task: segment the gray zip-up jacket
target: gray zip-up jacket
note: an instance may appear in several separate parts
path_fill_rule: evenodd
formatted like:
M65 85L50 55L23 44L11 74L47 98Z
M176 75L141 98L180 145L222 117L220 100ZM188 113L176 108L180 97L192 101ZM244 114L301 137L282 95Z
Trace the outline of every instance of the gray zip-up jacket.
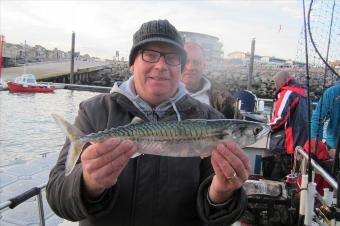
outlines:
M198 157L188 158L163 157L150 155L141 155L130 160L119 177L116 185L106 190L96 201L84 196L83 190L82 169L80 159L70 175L65 178L65 163L69 142L66 141L58 160L51 172L46 191L48 202L55 213L64 218L73 221L79 221L81 226L110 226L114 225L125 226L169 226L230 225L242 215L247 205L247 198L243 189L237 190L233 199L225 205L217 206L210 205L207 198L207 189L211 182L213 171L209 158L202 159ZM212 108L195 100L185 93L182 96L182 87L174 98L154 109L147 106L143 100L135 95L130 81L115 86L111 94L101 94L81 103L75 125L86 134L127 124L136 116L146 120L162 121L181 120L199 118L221 118L221 114ZM147 112L148 107L150 108L152 112Z

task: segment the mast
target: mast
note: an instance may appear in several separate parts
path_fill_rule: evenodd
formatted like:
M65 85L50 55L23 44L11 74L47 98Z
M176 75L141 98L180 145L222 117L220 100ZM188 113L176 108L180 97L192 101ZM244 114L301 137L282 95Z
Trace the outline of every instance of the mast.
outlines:
M24 46L24 74L26 74L26 60L27 56L26 49L26 41L25 39Z
M3 35L0 35L0 85L2 82L2 75L1 77L2 73L3 63L3 59L2 55L4 43L5 42L4 38L5 39Z
M252 85L253 69L254 61L255 45L255 38L252 39L251 48L251 53L250 58L249 71L248 75L247 90L251 90Z
M71 61L70 76L70 84L74 84L74 63L75 47L75 33L73 30L72 34L72 38L71 53Z

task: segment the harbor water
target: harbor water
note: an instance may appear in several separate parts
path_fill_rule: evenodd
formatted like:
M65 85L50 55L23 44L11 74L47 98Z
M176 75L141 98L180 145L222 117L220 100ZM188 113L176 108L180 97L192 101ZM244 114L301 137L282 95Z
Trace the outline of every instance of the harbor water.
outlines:
M41 155L52 152L59 152L65 140L65 136L54 121L51 115L53 113L60 115L69 121L73 123L78 110L79 103L82 101L98 94L98 93L83 91L74 91L62 89L58 89L53 93L11 93L7 91L0 91L0 167L23 163L29 160L41 158Z

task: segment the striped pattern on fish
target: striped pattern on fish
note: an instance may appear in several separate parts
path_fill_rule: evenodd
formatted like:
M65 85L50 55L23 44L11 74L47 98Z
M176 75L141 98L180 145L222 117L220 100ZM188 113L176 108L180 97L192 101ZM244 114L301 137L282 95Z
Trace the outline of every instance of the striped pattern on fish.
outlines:
M133 123L123 126L108 129L95 133L85 135L79 131L76 127L72 125L57 115L53 114L54 119L63 130L71 142L71 146L68 154L66 166L66 174L70 173L79 157L82 149L87 142L98 142L113 137L124 139L129 139L133 141L137 144L137 152L143 154L149 154L174 157L205 157L210 156L212 149L219 143L229 140L233 140L243 147L253 144L264 136L270 131L270 127L264 124L242 120L235 120L225 119L211 120L199 119L168 122L149 122L133 124Z

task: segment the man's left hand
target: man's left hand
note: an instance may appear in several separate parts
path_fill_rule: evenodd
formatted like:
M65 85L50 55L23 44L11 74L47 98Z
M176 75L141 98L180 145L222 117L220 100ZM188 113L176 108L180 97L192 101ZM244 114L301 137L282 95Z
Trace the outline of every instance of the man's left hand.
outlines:
M233 192L241 187L243 183L247 180L250 174L251 170L250 162L245 152L241 149L237 143L230 141L222 144L218 144L216 148L213 150L211 158L212 165L215 172L209 191L209 197L212 202L216 204L225 202L232 198Z

